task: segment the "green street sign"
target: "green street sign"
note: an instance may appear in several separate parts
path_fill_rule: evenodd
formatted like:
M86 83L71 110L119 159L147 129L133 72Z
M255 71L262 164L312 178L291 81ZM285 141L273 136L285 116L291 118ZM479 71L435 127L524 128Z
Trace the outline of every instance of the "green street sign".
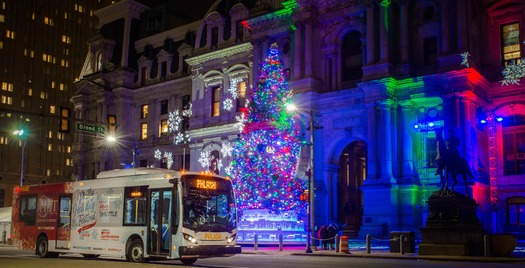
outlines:
M95 125L91 125L82 123L77 123L77 130L80 131L96 133L99 133L104 134L105 129L106 128Z

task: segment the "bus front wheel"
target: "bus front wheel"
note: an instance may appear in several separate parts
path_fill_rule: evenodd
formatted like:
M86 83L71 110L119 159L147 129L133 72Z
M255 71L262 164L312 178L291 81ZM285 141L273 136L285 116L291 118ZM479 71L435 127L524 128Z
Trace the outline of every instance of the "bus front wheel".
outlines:
M131 243L128 249L128 258L130 262L139 263L143 263L147 261L144 257L144 248L141 240L140 239L136 239L131 242Z
M197 260L197 258L188 258L184 259L180 259L181 262L185 265L190 265L196 262Z
M53 258L58 257L59 253L55 252L49 252L49 244L47 238L42 236L38 238L36 248L36 253L39 257L44 258Z

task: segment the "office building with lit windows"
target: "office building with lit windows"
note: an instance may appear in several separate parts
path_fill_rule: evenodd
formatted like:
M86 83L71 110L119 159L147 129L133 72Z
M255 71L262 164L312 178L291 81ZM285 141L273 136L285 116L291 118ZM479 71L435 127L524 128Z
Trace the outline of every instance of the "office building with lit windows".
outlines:
M73 165L71 152L74 130L60 129L59 117L62 111L64 116L73 111L73 106L70 100L73 90L73 82L77 79L85 60L87 42L95 32L98 19L92 12L110 3L106 0L81 1L67 0L49 1L45 0L13 1L2 0L0 4L0 168L0 207L10 207L13 189L21 183L21 172L23 168L24 184L33 184L71 180ZM13 135L16 130L23 130L23 135ZM71 121L69 127L73 128L75 122ZM67 121L62 127L68 127Z
M466 179L466 187L461 176L454 190L472 197L478 204L477 215L487 232L510 232L522 237L525 233L525 112L523 55L525 30L525 3L515 0L453 1L449 0L351 1L344 0L236 1L202 1L204 7L192 17L180 15L182 9L168 5L152 6L131 0L125 0L95 11L100 21L98 34L90 40L86 62L75 85L74 112L76 118L94 121L116 119L115 135L122 137L120 147L107 147L101 136L76 134L72 153L74 172L82 179L91 179L102 170L119 168L132 162L136 166L160 166L173 169L209 170L223 175L233 159L221 155L221 149L237 140L240 111L256 84L259 69L271 44L278 42L296 105L312 116L301 121L305 137L313 136L315 197L313 206L314 226L336 222L344 225L345 233L354 237L380 237L389 230L419 231L428 215L427 200L431 193L440 189L440 179L436 172L436 129L453 130L460 141L458 152L467 162L473 176ZM177 140L170 130L170 115L175 112L180 115L182 132L192 140ZM305 171L310 154L300 156L299 170ZM308 128L310 119L321 128ZM304 173L297 172L298 179L304 179Z

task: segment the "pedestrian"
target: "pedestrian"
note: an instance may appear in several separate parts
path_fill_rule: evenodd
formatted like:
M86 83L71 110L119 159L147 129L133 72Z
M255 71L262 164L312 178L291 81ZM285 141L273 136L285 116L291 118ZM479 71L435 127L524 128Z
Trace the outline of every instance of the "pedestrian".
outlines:
M327 225L322 225L320 229L320 236L322 247L325 251L328 247L328 239L327 241L328 235L328 230L326 226Z
M329 249L331 250L335 250L336 246L335 247L335 243L337 243L337 241L335 241L335 235L337 234L337 230L333 224L330 224L327 231L329 240Z

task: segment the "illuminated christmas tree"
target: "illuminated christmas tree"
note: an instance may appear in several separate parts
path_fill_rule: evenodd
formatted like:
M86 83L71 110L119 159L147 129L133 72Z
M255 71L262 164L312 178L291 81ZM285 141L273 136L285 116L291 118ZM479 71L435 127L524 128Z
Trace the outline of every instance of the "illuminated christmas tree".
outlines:
M265 209L272 213L278 214L282 212L298 212L304 210L305 206L304 202L300 201L300 197L307 185L305 181L295 178L297 159L300 149L300 143L297 136L298 132L293 116L286 111L285 106L291 102L292 93L289 88L280 57L277 44L272 44L267 58L261 69L258 79L257 87L253 90L248 109L243 110L246 120L242 134L233 151L234 160L230 171L235 183L239 209Z

